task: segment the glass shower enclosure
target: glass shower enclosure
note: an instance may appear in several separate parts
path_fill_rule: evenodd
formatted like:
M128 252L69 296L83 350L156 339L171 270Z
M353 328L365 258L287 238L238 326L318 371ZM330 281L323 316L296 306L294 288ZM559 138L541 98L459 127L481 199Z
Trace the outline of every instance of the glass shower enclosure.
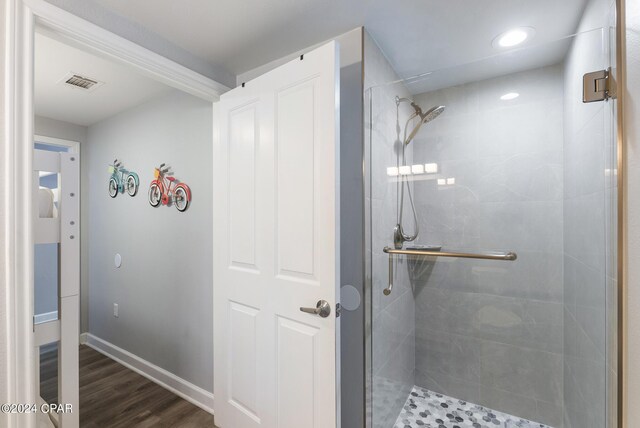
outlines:
M610 28L596 28L550 43L512 51L456 67L430 71L412 79L398 79L375 69L365 74L365 157L367 236L367 426L377 428L452 427L601 428L615 426L616 343L616 176L615 101L583 103L583 74L608 69L612 63ZM554 62L539 63L540 52L557 51ZM380 54L372 40L364 53L371 58ZM497 66L505 71L501 75L489 74Z

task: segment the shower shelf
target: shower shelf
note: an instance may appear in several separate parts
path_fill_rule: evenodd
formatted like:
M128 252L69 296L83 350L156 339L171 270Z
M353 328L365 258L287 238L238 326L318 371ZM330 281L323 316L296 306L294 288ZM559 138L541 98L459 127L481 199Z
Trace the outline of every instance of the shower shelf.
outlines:
M388 287L383 290L383 294L387 296L391 294L394 285L393 264L393 255L400 255L416 256L429 257L438 257L461 258L489 260L494 260L513 261L517 259L517 254L514 252L496 252L474 253L443 251L438 247L418 249L396 249L388 247L384 247L383 252L389 254L389 278Z

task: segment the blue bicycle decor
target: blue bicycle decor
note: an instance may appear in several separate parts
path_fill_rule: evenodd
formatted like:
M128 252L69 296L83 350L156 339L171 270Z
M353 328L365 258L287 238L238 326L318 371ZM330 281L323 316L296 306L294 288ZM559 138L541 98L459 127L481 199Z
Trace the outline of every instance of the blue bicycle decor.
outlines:
M115 159L112 165L109 165L109 171L111 175L108 189L110 198L115 198L120 193L124 193L125 191L132 197L136 195L139 185L139 179L137 174L122 168L122 162Z

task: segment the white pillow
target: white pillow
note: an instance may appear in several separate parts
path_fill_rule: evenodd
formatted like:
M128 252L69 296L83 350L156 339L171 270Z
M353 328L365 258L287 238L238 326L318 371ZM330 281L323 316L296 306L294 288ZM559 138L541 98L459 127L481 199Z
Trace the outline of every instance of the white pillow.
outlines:
M57 214L57 210L54 204L54 194L52 190L44 187L40 187L38 193L39 215L40 218L54 218Z

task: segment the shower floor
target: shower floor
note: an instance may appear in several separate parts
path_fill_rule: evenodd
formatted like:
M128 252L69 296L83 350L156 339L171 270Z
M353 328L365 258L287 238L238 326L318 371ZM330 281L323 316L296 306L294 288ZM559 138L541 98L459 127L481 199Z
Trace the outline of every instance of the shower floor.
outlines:
M436 393L426 389L414 386L406 402L395 423L394 428L517 428L553 428L546 425L534 422L504 413L492 410L488 408L444 395Z

